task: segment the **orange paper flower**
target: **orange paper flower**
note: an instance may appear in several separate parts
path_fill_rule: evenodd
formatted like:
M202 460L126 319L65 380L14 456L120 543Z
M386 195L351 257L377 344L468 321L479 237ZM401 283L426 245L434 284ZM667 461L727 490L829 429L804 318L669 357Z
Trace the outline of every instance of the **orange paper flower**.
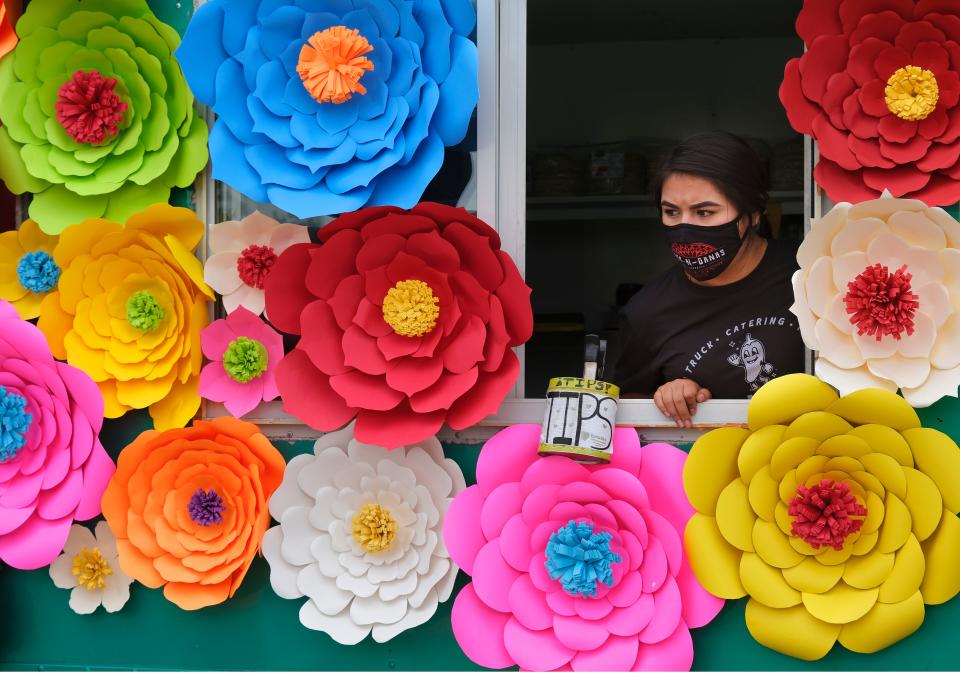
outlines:
M208 323L207 300L215 297L203 281L202 263L191 253L203 236L203 224L192 211L157 203L128 219L124 225L94 218L68 228L62 234L52 257L62 271L57 290L47 295L41 305L38 325L49 341L54 356L86 372L98 384L105 401L105 417L116 418L131 409L149 408L157 430L185 426L199 408L198 384L202 363L200 332Z
M12 0L0 0L0 58L14 49L18 41L17 35L14 29L15 24L18 17Z
M207 422L196 422L191 428L145 432L119 454L117 470L102 498L103 514L116 537L120 565L124 572L150 588L164 587L164 596L182 609L193 610L223 602L236 592L260 547L261 540L270 522L267 500L281 483L285 464L280 454L254 424L229 417Z

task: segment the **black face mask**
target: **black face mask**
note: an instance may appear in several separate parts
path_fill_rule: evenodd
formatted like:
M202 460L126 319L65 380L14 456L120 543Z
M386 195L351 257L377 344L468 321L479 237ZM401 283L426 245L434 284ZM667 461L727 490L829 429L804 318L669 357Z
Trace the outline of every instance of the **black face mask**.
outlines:
M665 225L666 235L672 251L681 269L692 278L699 281L706 281L717 277L729 266L736 256L742 244L743 239L740 234L738 224L740 216L720 226L702 226L689 224Z

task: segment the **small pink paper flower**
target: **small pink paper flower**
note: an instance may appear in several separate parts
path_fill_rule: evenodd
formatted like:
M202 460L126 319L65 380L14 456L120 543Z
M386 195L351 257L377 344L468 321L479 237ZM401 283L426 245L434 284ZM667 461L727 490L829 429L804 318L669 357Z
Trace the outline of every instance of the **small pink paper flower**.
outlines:
M275 368L283 356L283 338L256 315L243 307L239 307L224 319L216 320L201 332L201 342L203 353L211 362L204 366L200 378L200 396L209 400L224 403L228 411L235 417L240 417L250 412L262 402L272 400L279 396L275 379Z
M293 244L310 242L309 233L305 226L294 224L283 224L257 211L240 221L226 221L211 226L209 237L210 256L204 265L204 280L222 297L224 308L229 315L240 305L258 315L264 312L264 283L279 255Z
M455 497L445 518L444 542L455 563L473 578L457 597L452 612L453 633L466 655L482 667L499 668L514 666L533 671L565 670L586 671L689 670L694 658L690 629L708 624L724 604L705 591L692 573L683 549L683 530L694 511L683 492L682 473L687 454L665 443L641 446L635 430L616 429L611 464L584 466L562 457L538 457L540 426L518 425L503 430L485 444L477 464L477 483Z

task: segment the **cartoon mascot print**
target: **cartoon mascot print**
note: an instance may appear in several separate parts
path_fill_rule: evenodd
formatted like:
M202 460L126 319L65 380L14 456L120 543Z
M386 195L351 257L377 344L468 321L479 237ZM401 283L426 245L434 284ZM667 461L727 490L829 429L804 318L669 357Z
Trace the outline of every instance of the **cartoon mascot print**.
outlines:
M731 365L744 369L746 383L749 385L751 393L755 392L764 384L776 377L775 367L771 363L767 362L764 344L759 340L755 339L748 333L745 340L736 353L730 355L727 360Z

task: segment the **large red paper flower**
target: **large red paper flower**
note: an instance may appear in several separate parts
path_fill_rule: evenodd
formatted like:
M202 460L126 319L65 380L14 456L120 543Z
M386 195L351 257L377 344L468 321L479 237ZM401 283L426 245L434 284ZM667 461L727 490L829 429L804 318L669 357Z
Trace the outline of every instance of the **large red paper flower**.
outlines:
M281 331L303 335L297 347L278 365L277 382L286 411L318 430L337 430L356 416L356 439L387 447L414 444L436 433L445 422L456 430L468 427L495 412L518 376L519 362L510 349L528 340L533 329L529 290L493 229L462 209L425 202L408 211L393 207L368 208L342 216L319 231L320 244L299 244L287 249L279 258L265 285L267 316Z
M955 0L806 0L795 25L809 50L787 64L780 95L793 128L814 137L819 142L820 160L815 170L815 179L834 201L858 202L878 197L885 188L895 195L921 199L931 206L952 204L960 200L960 4Z

